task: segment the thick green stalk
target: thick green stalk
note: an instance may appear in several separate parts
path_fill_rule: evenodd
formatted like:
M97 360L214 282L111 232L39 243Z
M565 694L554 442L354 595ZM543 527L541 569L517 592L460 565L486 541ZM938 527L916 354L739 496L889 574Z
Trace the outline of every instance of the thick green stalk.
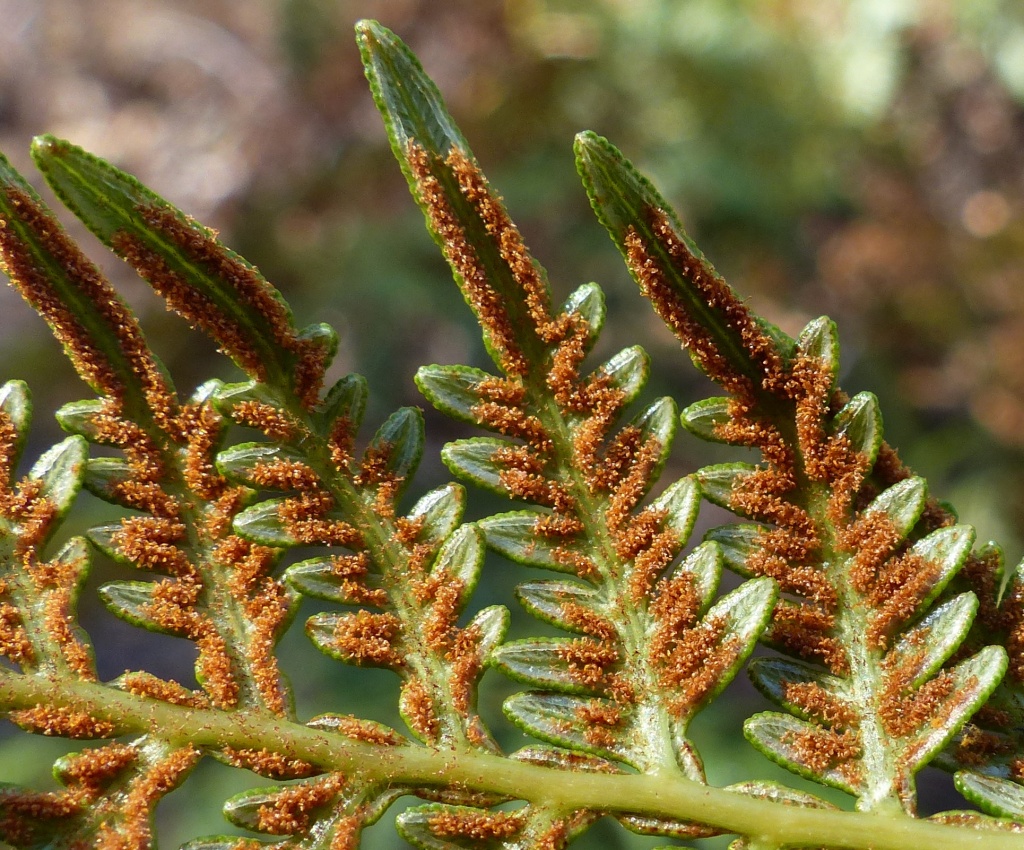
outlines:
M202 710L180 707L130 695L99 684L39 676L26 676L4 669L0 673L0 702L16 710L45 703L78 711L115 723L121 734L159 733L162 738L181 745L267 749L364 779L419 786L459 784L463 787L567 809L590 808L612 812L625 810L712 824L734 832L756 836L765 842L871 850L902 850L915 846L938 850L1024 850L1024 836L935 824L907 817L827 811L784 806L673 777L671 782L661 775L610 775L553 770L471 750L453 751L414 746L390 747L367 744L305 727L263 712Z

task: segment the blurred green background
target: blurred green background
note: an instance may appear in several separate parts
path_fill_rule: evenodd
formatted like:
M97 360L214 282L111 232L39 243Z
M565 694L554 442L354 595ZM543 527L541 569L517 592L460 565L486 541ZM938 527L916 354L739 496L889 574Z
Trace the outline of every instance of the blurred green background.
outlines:
M33 133L61 134L124 168L214 228L281 288L301 323L330 321L342 336L334 372L360 371L371 381L371 424L400 404L422 405L411 378L420 363L484 362L477 333L391 157L359 65L351 25L372 16L394 29L420 55L561 297L588 279L604 286L611 312L599 355L640 341L656 360L650 395L670 393L684 406L710 392L640 297L590 210L572 165L571 137L582 128L605 134L659 184L707 255L755 309L794 335L807 320L826 312L840 324L844 389L879 394L889 439L984 538L1003 542L1012 564L1021 556L1024 522L1024 5L1006 0L364 0L0 0L0 148L36 183L26 150ZM30 457L58 438L47 411L85 394L55 345L12 289L0 290L2 377L28 379L39 411ZM296 627L281 648L293 668L300 714L339 709L397 723L394 681L319 658ZM234 371L86 234L81 241L126 294L182 389ZM136 664L141 646L153 671L190 681L190 648L177 640L141 637L86 602L82 616L96 641L105 678ZM779 773L739 738L738 727L757 699L740 683L736 700L697 723L696 734L715 784ZM217 809L225 794L261 780L211 765L167 800L162 812L164 847L223 828ZM49 767L30 754L63 746L14 735L0 746L0 779L45 783ZM441 444L467 431L427 411L430 444L415 494L448 479L435 457ZM667 482L723 455L683 435L677 442ZM494 560L477 604L505 600L524 572ZM581 847L648 847L660 843L601 826ZM489 673L482 699L496 725L507 686ZM926 807L944 806L944 780L924 777ZM401 847L390 825L369 832L367 847ZM100 562L90 588L117 571ZM94 504L80 526L111 514ZM540 628L518 617L516 631ZM477 514L501 507L485 500Z

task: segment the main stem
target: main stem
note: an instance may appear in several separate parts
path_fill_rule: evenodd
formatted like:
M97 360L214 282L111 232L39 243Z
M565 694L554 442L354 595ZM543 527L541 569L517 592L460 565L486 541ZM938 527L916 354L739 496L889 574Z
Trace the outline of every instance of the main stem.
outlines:
M421 746L376 746L326 733L258 711L195 710L125 693L105 685L42 675L24 675L0 667L0 704L8 711L41 705L81 712L116 724L118 734L153 734L178 745L265 749L349 775L356 781L427 786L459 786L565 810L629 811L710 824L734 833L751 836L765 846L788 845L891 850L924 847L935 850L1024 850L1024 835L935 824L902 815L840 812L787 806L703 785L674 776L571 772L536 766L473 750L443 751Z

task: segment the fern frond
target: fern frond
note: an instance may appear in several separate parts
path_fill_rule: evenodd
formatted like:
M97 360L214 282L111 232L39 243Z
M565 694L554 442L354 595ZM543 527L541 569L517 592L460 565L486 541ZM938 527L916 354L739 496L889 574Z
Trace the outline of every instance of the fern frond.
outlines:
M459 525L465 501L461 488L449 485L426 495L405 515L397 510L423 452L423 417L414 409L400 409L383 423L361 453L355 449L368 391L360 376L343 377L321 400L319 387L334 347L334 332L325 326L297 333L284 299L254 268L219 244L210 233L130 178L98 159L65 143L47 140L34 151L48 179L77 215L135 267L174 309L212 336L252 379L248 383L208 387L203 400L219 422L218 410L235 422L262 432L264 441L238 444L221 453L213 470L212 454L203 456L212 476L227 476L236 492L276 491L286 495L247 506L248 496L239 499L226 521L234 526L226 559L244 572L246 548L265 553L296 547L330 547L344 552L299 562L286 572L287 585L310 595L360 607L357 612L316 614L306 623L310 639L323 651L344 662L392 669L403 679L400 710L414 736L431 746L497 748L475 710L475 687L492 647L502 639L508 614L499 605L482 610L465 627L456 623L476 584L484 552L482 532L473 524ZM378 784L367 786L328 774L274 794L264 790L231 804L226 813L238 823L280 836L313 828L285 814L296 807L318 812L315 831L338 831L338 847L357 840L360 828L387 808L394 794ZM220 752L222 758L266 776L283 780L318 772L308 765L284 766L260 753ZM138 583L105 588L107 600L124 616L140 621L155 606ZM93 534L98 544L115 556L132 553L128 534L141 522L133 517L114 529ZM138 549L151 568L175 557L165 546ZM377 733L353 718L349 732L374 739ZM149 621L151 626L180 632L184 623ZM94 190L99 180L111 198L100 204ZM107 462L102 468L106 482L117 479ZM221 440L211 435L207 446L215 453Z
M674 437L676 412L669 398L656 401L622 427L615 424L646 381L647 355L631 347L587 375L582 366L603 322L603 297L596 285L583 286L556 310L543 269L528 252L499 197L491 189L433 85L404 45L391 33L372 23L359 31L368 77L398 160L467 301L483 329L486 346L501 374L495 375L465 366L430 366L417 372L417 386L439 410L503 436L456 441L443 448L443 460L460 477L536 507L481 520L490 547L514 560L567 573L575 580L530 583L517 591L528 609L577 637L518 640L498 648L493 660L505 673L540 690L514 696L505 703L506 714L533 736L573 751L584 752L649 773L665 772L703 783L703 767L685 733L691 718L731 679L752 648L775 599L774 582L755 579L713 605L721 565L717 545L708 544L672 567L689 536L699 502L699 487L685 478L644 506L644 497L657 480ZM622 823L642 833L689 836L714 833L703 826L641 816L621 815ZM523 847L531 812L519 812L517 830L505 816L474 814L481 823L498 818L509 835L494 835L494 846ZM440 841L426 836L423 816L416 819L419 846L491 846L487 840L475 841L469 825ZM564 846L568 834L539 845Z
M963 645L973 647L983 640L998 639L1006 647L1010 660L1008 672L993 695L956 736L938 762L942 767L955 772L956 786L965 797L991 816L1021 819L1024 815L1024 764L1018 756L1024 743L1024 690L1022 686L1021 645L1021 601L1024 596L1024 565L1019 565L1011 576L1005 577L1003 552L991 543L976 554L975 562L967 567L971 573L959 582L976 588L981 599L978 616Z
M66 406L59 417L81 455L79 479L99 497L139 512L112 526L89 531L89 539L119 562L164 576L156 581L113 582L101 588L101 596L113 613L139 626L185 637L197 645L196 675L203 689L197 692L139 671L126 673L113 686L179 704L261 708L283 717L291 713L290 696L271 650L293 612L294 595L270 576L278 551L248 543L231 532L231 520L248 499L247 490L231 485L215 471L214 456L225 424L208 399L213 385L204 386L188 403L180 404L171 381L147 345L134 317L97 269L84 257L24 180L5 164L3 172L4 269L25 298L48 322L80 374L102 397ZM66 795L76 799L75 811L91 812L88 817L65 817L58 831L67 840L102 829L123 831L132 845L148 839L153 808L195 765L202 753L192 747L173 746L155 736L133 742L117 783L103 784L99 772L107 760L107 747L81 754L78 784L96 790L90 798L72 782ZM71 717L49 709L14 713L41 731L78 737ZM122 449L125 459L101 458L86 461L86 441ZM60 580L71 593L81 581L71 572ZM63 611L62 626L67 631L71 613ZM78 562L84 562L83 544L77 542ZM115 817L96 814L108 809L122 813ZM105 738L113 730L95 730Z
M41 455L26 476L18 480L17 467L31 421L31 404L25 384L11 381L0 389L0 568L0 655L27 674L67 676L91 681L97 677L87 637L73 624L77 599L89 567L89 556L84 539L72 538L55 554L48 554L48 546L82 485L88 451L82 438L71 437Z
M405 516L396 512L396 503L411 476L422 447L422 420L418 412L408 409L397 412L380 427L360 458L352 454L352 445L362 412L360 407L335 405L336 418L325 422L319 433L299 425L294 442L243 444L221 455L221 466L229 475L259 483L265 489L292 490L295 494L255 505L238 517L237 529L252 537L284 546L315 545L342 547L348 552L301 561L286 572L289 582L305 594L363 608L356 613L315 615L306 626L311 639L324 651L344 662L391 668L403 678L402 711L413 733L427 744L494 746L476 714L474 688L490 646L501 639L506 615L500 606L483 610L464 628L455 624L476 585L483 556L482 534L473 524L460 524L465 499L461 488L451 484L424 495ZM247 385L235 391L230 388L220 397L225 409L237 409ZM345 386L362 386L361 380L343 379ZM304 472L296 476L296 463Z
M784 591L764 639L800 662L765 658L750 668L755 684L790 714L765 713L749 719L744 730L754 745L791 770L854 794L863 810L896 805L914 811L913 775L944 747L997 687L1007 667L1004 648L990 645L953 667L942 667L963 641L978 600L968 592L921 620L969 556L975 535L969 527L920 519L929 506L924 481L908 476L892 484L888 469L872 479L882 441L877 403L867 394L851 400L837 390L838 342L834 325L825 318L810 323L795 342L752 315L688 239L665 201L609 143L590 133L577 138L577 162L593 204L642 290L700 367L731 396L699 403L683 413L683 423L699 436L760 449L763 465L727 464L698 472L708 498L759 524L728 527L710 532L726 551L726 562L741 574L773 576Z
M123 300L71 240L25 180L0 156L0 267L51 328L96 398L65 405L57 416L70 435L19 475L31 410L26 386L11 381L0 395L0 712L27 732L95 742L56 761L56 791L0 785L0 840L14 847L143 850L155 846L155 807L208 756L264 779L226 802L225 817L248 835L199 838L187 850L356 850L369 827L402 795L419 799L396 818L399 835L428 850L561 850L606 815L638 834L686 839L733 833L732 850L820 847L1020 850L1024 825L1024 565L1006 577L999 547L981 546L886 445L876 398L838 389L839 337L831 320L815 319L794 340L755 315L703 258L657 191L609 143L590 133L577 138L577 161L592 202L645 295L725 395L691 404L680 415L686 430L704 439L760 450L762 462L718 464L660 486L680 417L670 397L628 411L648 381L648 356L634 345L596 366L588 361L605 321L604 296L595 284L580 286L561 305L418 60L392 32L363 21L356 33L370 85L403 173L479 324L495 370L436 364L418 370L416 384L436 409L490 434L450 442L441 455L453 474L517 502L517 508L465 523L466 490L452 482L407 501L426 441L420 410L400 408L369 434L362 428L369 388L357 374L323 387L337 339L328 325L299 328L281 293L207 229L105 161L54 137L39 137L32 155L61 200L192 325L211 336L249 380L205 383L183 401ZM404 732L367 718L333 713L299 719L274 652L303 595L336 606L309 616L305 631L318 650L344 663L389 669L399 677ZM763 753L800 775L851 793L859 812L843 812L813 795L762 780L709 786L689 726L745 665L758 690L782 709L749 717L745 735ZM136 626L185 638L197 647L196 688L137 669L101 683L75 611L92 545L139 574L98 588L107 609ZM487 548L512 561L561 574L520 584L515 593L527 611L565 634L503 643L510 613L500 605L470 610ZM527 686L504 702L506 718L541 743L505 755L477 709L479 683L488 666ZM957 788L986 813L953 811L918 819L913 775L928 763L955 771ZM60 543L60 524L82 487L126 512L117 522ZM702 498L728 508L741 520L690 542ZM719 591L723 567L741 576L736 590ZM758 640L776 651L746 663Z
M288 304L252 265L220 243L214 232L188 217L133 178L70 143L50 136L40 136L33 142L33 158L58 198L102 241L124 259L167 301L167 305L212 337L243 371L259 380L289 387L297 401L309 408L316 402L325 370L338 344L333 330L322 323L297 331Z

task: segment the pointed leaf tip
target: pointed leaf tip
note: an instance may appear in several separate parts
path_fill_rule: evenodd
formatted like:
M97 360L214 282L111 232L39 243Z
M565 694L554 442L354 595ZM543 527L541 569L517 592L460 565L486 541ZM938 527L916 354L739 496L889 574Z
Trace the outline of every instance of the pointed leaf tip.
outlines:
M120 171L105 161L66 140L47 134L34 137L31 147L31 154L36 165L57 197L102 241L108 245L115 233L129 222L136 207L160 201L155 194L144 188L136 178Z
M723 280L685 232L677 216L652 183L607 140L593 133L581 133L575 140L576 165L594 211L629 266L632 275L657 312L687 348L699 369L732 392L770 392L765 378L777 374L794 349L794 342L771 324L753 315Z
M669 206L648 180L635 170L618 149L607 139L591 131L583 131L576 136L574 146L577 170L583 180L593 208L602 223L609 231L617 245L630 224L642 217L643 209L648 206L669 210ZM683 229L674 221L679 231Z
M265 383L293 387L308 408L315 404L320 382L337 345L333 330L320 324L297 332L289 306L277 290L253 266L217 240L215 232L193 220L131 175L81 148L51 136L37 137L32 152L37 167L60 200L90 231L127 262L166 300L169 307L213 338L243 371Z
M31 142L30 151L34 158L38 157L42 158L47 157L58 157L63 155L70 150L76 147L68 141L57 137L51 134L42 134L34 137Z
M409 142L413 140L432 153L444 156L454 147L469 153L469 145L449 114L439 91L411 50L390 30L373 20L362 20L356 26L356 38L375 103L383 118L392 146L399 161L404 163Z

